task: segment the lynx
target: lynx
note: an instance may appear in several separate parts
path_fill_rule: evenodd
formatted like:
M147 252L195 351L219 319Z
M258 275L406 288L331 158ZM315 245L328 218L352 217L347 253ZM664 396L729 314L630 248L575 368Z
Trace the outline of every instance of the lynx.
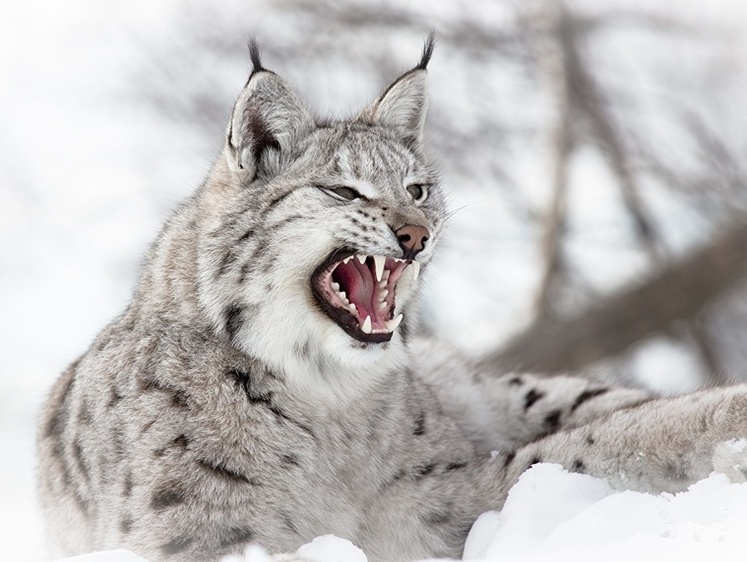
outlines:
M418 336L416 325L417 295L443 231L447 208L437 172L423 151L427 68L434 46L430 37L418 65L395 80L376 101L351 120L317 120L282 78L262 66L255 42L250 49L253 70L235 105L222 148L203 185L176 211L148 253L130 305L57 380L44 407L39 433L39 488L54 557L124 547L152 560L215 560L256 543L274 553L291 552L318 535L333 534L353 541L373 561L459 556L471 524L485 510L500 509L510 488L524 470L536 462L557 462L570 470L604 477L622 488L673 492L712 472L715 463L741 481L745 458L731 458L724 442L747 436L747 387L722 388L673 399L654 399L642 390L606 387L580 377L541 377L526 373L495 373L482 370L444 343Z

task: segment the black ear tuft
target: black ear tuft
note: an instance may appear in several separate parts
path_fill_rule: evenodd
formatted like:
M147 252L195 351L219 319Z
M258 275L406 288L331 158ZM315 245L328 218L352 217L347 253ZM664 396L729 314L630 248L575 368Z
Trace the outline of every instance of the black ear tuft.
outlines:
M260 49L257 41L255 37L250 37L248 41L248 46L250 57L253 67L252 71L252 75L258 72L267 70L261 65L260 53Z
M418 65L415 67L416 69L425 70L432 56L435 44L435 30L431 30L428 35L425 41L423 48L421 59Z

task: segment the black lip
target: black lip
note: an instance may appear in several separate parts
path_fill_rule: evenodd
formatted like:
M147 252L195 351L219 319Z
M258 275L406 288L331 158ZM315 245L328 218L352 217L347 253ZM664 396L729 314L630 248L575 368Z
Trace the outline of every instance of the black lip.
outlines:
M310 279L311 291L321 309L352 338L365 343L384 343L391 340L393 333L378 333L366 334L359 329L358 319L349 312L343 309L332 306L320 293L318 280L321 274L331 266L347 257L366 253L345 247L333 251L315 270Z

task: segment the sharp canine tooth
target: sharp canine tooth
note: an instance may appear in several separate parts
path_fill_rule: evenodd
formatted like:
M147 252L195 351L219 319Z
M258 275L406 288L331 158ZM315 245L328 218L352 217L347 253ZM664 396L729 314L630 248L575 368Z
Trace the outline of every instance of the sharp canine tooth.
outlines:
M410 264L413 269L413 280L417 280L419 275L420 269L420 263L416 261L414 261Z
M382 256L374 256L374 260L376 277L377 281L381 281L385 267L386 258Z
M361 255L357 255L356 257L360 263L361 264L365 264L366 258L366 256Z
M386 322L386 327L389 332L393 332L399 325L401 322L403 318L403 314L399 314L394 318Z
M372 329L372 324L371 320L370 315L367 315L367 316L361 327L361 329L364 333L369 334L371 333Z

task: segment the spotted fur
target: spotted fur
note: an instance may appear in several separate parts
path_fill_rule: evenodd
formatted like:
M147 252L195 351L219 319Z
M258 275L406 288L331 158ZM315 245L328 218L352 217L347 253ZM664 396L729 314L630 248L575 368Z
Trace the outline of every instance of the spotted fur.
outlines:
M176 211L149 252L131 304L57 381L45 405L39 429L39 488L54 556L67 556L95 550L126 547L151 560L214 560L256 542L273 552L291 552L317 536L332 533L358 544L372 561L459 556L471 524L483 510L501 508L510 487L526 467L541 461L561 462L570 470L606 476L618 484L643 489L679 489L710 471L715 444L747 433L744 388L726 389L668 401L654 401L643 391L602 387L580 378L484 373L442 343L415 337L415 300L420 281L404 273L396 289L396 309L406 317L387 342L372 343L351 337L334 322L311 292L310 280L317 267L331 256L357 253L415 259L426 273L447 214L438 176L421 148L426 101L425 79L432 48L431 38L418 65L398 79L355 119L336 122L317 122L283 79L262 67L256 45L252 47L253 71L232 112L224 147L202 187ZM428 230L427 242L421 251L404 250L396 231L405 224ZM718 451L719 466L730 466L729 449Z

